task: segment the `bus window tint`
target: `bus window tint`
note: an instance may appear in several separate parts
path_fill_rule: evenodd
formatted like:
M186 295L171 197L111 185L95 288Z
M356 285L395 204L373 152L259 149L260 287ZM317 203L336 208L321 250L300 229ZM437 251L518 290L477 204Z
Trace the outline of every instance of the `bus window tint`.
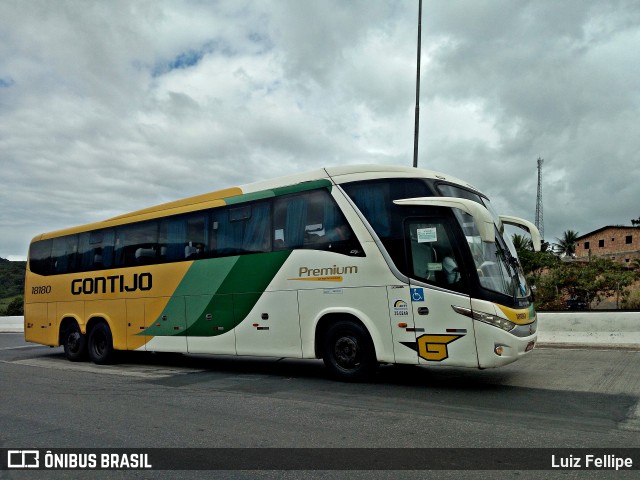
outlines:
M269 233L271 222L271 208L269 202L259 202L251 204L217 209L212 210L212 228L213 236L211 242L213 256L222 256L252 253L258 253L271 251L271 239Z
M29 265L30 271L40 275L47 275L51 274L51 266L52 240L44 240L32 243L29 253Z
M207 254L209 241L208 236L209 229L207 227L210 218L206 212L198 212L193 214L178 215L166 218L161 221L160 225L158 255L159 257L158 262L170 262L200 258L204 258Z
M209 231L207 227L208 223L208 215L205 213L195 213L197 214L186 215L186 235L187 233L186 244L184 250L184 259L190 259L203 258L208 250L208 240L207 236Z
M79 236L79 270L84 271L99 270L113 267L113 249L115 234L113 229L99 230L81 233Z
M433 193L425 182L419 179L380 179L355 182L342 185L342 187L365 217L382 242L397 268L404 274L408 274L408 267L405 254L404 237L402 219L414 213L412 207L394 205L393 200L410 198L431 197Z
M57 274L63 274L73 272L76 270L76 261L78 246L78 239L77 235L70 235L53 239L52 256L52 262L53 272Z
M274 203L274 249L286 249L305 248L321 250L330 250L339 253L358 255L362 254L362 249L354 233L327 190L317 190L309 192L277 198Z
M118 227L94 230L33 243L30 248L30 268L35 274L52 275L80 271L84 272L233 255L270 252L281 249L308 248L361 256L363 251L351 228L328 191L323 189L298 194L218 208L123 225Z
M122 226L117 229L115 247L116 267L143 265L157 263L159 251L158 238L158 222L154 221L150 221L140 223Z

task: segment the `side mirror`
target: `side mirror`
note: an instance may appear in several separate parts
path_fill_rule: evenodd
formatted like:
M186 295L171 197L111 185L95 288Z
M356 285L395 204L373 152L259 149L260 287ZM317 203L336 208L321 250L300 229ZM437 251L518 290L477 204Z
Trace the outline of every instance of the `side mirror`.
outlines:
M503 224L515 226L522 229L526 231L530 234L534 251L539 252L541 248L541 237L538 228L532 223L526 220L522 219L518 217L506 216L500 215L499 217Z

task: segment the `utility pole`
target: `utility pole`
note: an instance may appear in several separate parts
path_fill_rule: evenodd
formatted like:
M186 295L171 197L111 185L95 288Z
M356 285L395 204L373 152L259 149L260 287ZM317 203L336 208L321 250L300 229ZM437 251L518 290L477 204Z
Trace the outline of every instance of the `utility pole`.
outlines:
M417 66L416 89L415 119L414 140L413 168L417 168L418 160L418 147L419 125L419 110L420 88L420 74L421 52L421 29L422 7L422 0L419 0L418 30L417 51Z
M542 165L545 160L539 157L537 160L538 170L537 195L536 207L535 218L535 224L538 229L540 233L541 238L544 239L544 230L543 211L542 188Z

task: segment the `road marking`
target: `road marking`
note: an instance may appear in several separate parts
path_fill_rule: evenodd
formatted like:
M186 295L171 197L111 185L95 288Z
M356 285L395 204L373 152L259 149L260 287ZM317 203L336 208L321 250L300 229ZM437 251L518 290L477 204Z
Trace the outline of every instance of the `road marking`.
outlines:
M0 363L16 364L26 366L59 370L74 371L97 374L102 374L149 379L160 379L189 374L208 371L207 370L184 367L180 368L173 368L150 366L114 365L116 366L102 365L102 366L86 363L78 363L70 362L65 359L58 360L49 358L44 359L38 358L32 359L16 360L12 361L0 360Z

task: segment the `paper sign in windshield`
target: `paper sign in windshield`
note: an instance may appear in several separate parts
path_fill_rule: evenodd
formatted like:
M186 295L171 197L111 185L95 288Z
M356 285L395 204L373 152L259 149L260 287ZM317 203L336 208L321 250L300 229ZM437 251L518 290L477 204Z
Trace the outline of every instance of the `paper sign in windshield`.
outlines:
M436 242L437 238L436 227L428 227L424 228L417 229L417 239L418 243Z

